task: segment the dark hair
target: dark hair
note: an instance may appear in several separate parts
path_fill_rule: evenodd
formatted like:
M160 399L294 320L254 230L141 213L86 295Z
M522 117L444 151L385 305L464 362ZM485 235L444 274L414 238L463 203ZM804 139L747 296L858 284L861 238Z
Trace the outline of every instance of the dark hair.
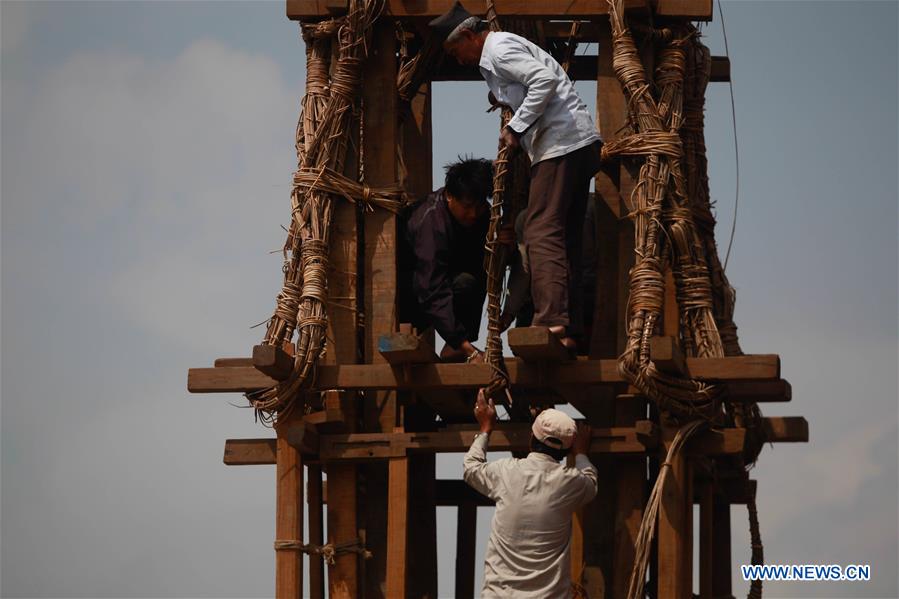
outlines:
M456 199L464 202L475 203L483 201L493 193L493 163L486 159L477 159L470 157L459 156L457 162L446 165L445 190Z
M542 453L548 455L557 461L560 461L568 455L570 449L559 449L551 447L540 441L531 434L530 443L530 450L533 452Z

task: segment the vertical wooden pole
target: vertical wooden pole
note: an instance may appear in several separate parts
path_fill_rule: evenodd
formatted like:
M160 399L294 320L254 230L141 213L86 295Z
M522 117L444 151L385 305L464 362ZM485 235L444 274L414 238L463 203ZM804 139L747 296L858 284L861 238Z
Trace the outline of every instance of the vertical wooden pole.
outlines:
M324 538L323 523L323 495L322 472L320 465L309 465L307 469L308 473L307 495L308 501L308 509L309 543L315 545L323 545ZM309 577L310 599L324 599L324 561L320 555L311 555L309 559Z
M700 498L700 518L699 541L700 545L699 558L699 593L700 599L713 599L713 574L716 557L714 550L714 489L712 481L707 481L702 488Z
M469 502L463 502L458 506L455 570L455 599L473 599L474 595L477 514L477 506Z
M373 28L368 57L364 66L362 94L364 110L363 144L365 183L372 187L395 183L397 178L398 127L396 77L396 34L393 21L380 20ZM366 363L384 362L378 351L378 337L397 331L397 265L396 244L397 224L395 214L375 207L364 214L364 354ZM365 598L385 597L388 548L388 467L386 463L371 463L362 467L365 478L365 496L362 504L366 542L373 557L365 562ZM364 394L363 424L365 432L391 432L399 422L395 391Z
M387 552L386 597L406 597L407 540L408 536L407 520L408 508L408 482L409 466L407 457L395 457L389 459L389 474L387 526Z
M713 552L715 557L712 575L712 595L716 598L732 598L731 545L731 522L730 505L726 499L716 494L714 499L712 520Z
M277 478L276 495L276 539L280 541L303 541L303 467L300 452L294 448L279 434L276 445L276 474ZM296 549L276 549L276 573L275 594L278 599L299 599L303 596L302 563L302 553Z
M690 465L683 452L675 458L671 466L662 496L659 514L658 531L658 599L692 599L692 491Z

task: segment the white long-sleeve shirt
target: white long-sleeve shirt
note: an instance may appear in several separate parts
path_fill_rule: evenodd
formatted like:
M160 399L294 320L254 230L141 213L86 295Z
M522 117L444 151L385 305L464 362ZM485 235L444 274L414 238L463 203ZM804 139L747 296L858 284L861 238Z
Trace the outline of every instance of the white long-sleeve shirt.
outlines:
M521 143L527 152L532 164L551 158L567 154L601 139L588 109L576 92L573 84L557 61L545 51L526 39L514 34L502 32L490 32L485 40L479 64L480 71L489 88L500 103L510 106L515 112L507 126L522 134Z
M532 452L524 459L507 458L488 463L485 458L489 435L477 434L463 462L463 479L472 487L495 501L496 507L485 557L485 576L481 597L486 599L551 598L551 599L571 597L570 560L571 523L573 512L594 498L597 492L597 471L585 455L577 454L575 467L564 467L548 455Z

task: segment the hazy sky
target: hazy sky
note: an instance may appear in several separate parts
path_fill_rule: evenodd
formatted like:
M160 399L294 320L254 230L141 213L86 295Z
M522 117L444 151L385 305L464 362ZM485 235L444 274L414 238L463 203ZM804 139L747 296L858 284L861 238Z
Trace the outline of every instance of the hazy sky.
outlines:
M267 436L237 396L192 396L186 393L186 370L224 356L246 355L263 331L249 327L269 317L280 282L280 257L268 253L282 245L294 157L293 134L304 78L304 50L295 25L285 19L283 2L17 2L1 1L2 41L2 214L2 514L2 596L7 597L252 597L273 595L274 471L271 467L227 468L221 464L224 438ZM728 274L738 293L736 319L744 351L779 354L794 391L793 403L763 406L767 415L804 415L811 424L811 444L766 447L752 475L759 480L758 508L768 563L872 564L873 581L852 584L766 583L767 597L897 597L897 151L897 2L724 2L735 92L741 171L739 218ZM435 84L435 182L444 163L463 151L490 157L495 150L496 116L483 114L485 85ZM726 246L734 205L734 144L727 84L709 86L707 142L721 248ZM745 510L734 507L734 566L750 559ZM440 596L453 596L452 552L441 553ZM440 508L440 547L454 545L455 513ZM705 30L713 54L725 53L717 15ZM440 477L460 477L459 457L440 459ZM482 508L478 541L482 552L490 513ZM591 107L595 85L578 86ZM737 580L734 594L743 595L748 585Z

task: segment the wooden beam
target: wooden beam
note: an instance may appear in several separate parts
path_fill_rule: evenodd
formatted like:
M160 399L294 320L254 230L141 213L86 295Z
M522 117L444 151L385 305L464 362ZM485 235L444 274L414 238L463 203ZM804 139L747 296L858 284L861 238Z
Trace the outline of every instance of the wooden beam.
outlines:
M450 59L446 59L439 66L433 76L433 81L482 81L483 77L477 68L461 65ZM595 81L599 73L597 62L597 56L593 54L580 54L573 57L568 73L569 77L572 81ZM730 62L727 57L719 56L713 56L711 65L710 82L730 82ZM582 40L587 43L598 41L594 40Z
M477 506L472 503L463 503L458 507L455 570L455 599L473 599L474 595L475 565L477 514Z
M225 465L233 466L252 465L267 465L276 463L277 442L275 438L268 438L264 439L232 439L226 440L225 444L223 461Z
M361 433L345 435L321 435L319 457L322 461L337 460L356 460L379 459L404 456L408 452L422 452L461 453L468 451L477 430L459 430L455 431L410 433ZM594 429L589 453L642 453L656 445L645 432L639 434L636 427ZM525 451L529 448L530 429L522 427L510 428L493 431L490 441L490 451ZM743 429L729 429L724 433L711 433L708 443L696 445L698 451L707 450L711 453L736 453L742 450ZM735 439L741 441L737 449Z
M298 422L283 426L281 436L293 447L302 453L307 454L317 454L319 447L319 435L315 427L311 424L303 421Z
M405 389L418 391L449 388L472 389L484 386L491 380L490 366L485 364L411 364L408 373L386 364L344 364L319 366L315 380L317 390L340 389ZM687 358L687 368L693 377L706 381L734 381L728 383L733 401L742 401L746 398L757 397L756 401L789 401L791 394L787 381L775 381L781 371L777 355L747 355L719 358ZM617 368L617 360L578 360L535 369L520 359L507 359L511 384L532 387L556 387L560 385L596 385L625 383ZM277 381L250 367L227 368L191 368L188 373L188 391L195 393L246 392L275 385Z
M725 500L716 495L714 500L713 511L713 547L712 551L715 557L713 565L712 580L712 596L716 598L728 598L733 596L732 592L731 551L732 553L730 506Z
M790 442L807 443L809 440L809 430L808 423L804 417L767 417L762 419L762 427L766 435L766 442Z
M573 358L569 351L563 346L558 336L549 331L548 327L532 327L513 328L508 331L508 344L513 353L527 362L558 362L571 361Z
M590 18L608 14L608 4L591 0L496 0L495 4L498 15L519 18ZM393 17L430 19L442 15L452 7L454 0L387 0L385 14ZM338 15L346 13L346 0L287 0L286 12L288 19L297 20ZM688 18L692 20L712 20L710 0L658 0L657 13L664 16ZM465 0L462 5L474 15L484 15L486 11L486 0ZM646 0L624 0L625 10L645 10L647 6Z

